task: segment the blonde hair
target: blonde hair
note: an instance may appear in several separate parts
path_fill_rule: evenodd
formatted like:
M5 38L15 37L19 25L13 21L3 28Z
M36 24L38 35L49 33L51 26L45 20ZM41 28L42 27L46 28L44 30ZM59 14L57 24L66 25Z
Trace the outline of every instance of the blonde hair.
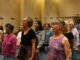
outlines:
M56 18L57 19L53 19L51 23L52 24L59 24L62 28L65 24L65 23L62 19Z
M74 22L72 21L68 23L74 25Z

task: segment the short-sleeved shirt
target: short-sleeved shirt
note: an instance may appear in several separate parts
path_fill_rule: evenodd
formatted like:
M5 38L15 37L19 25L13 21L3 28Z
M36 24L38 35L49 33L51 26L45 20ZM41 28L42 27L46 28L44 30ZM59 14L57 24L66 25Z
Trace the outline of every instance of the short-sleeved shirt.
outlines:
M32 39L36 39L36 35L33 29L30 29L26 35L25 36L23 31L22 33L21 42L22 45L27 46L32 46Z
M5 34L4 39L2 46L2 54L5 56L9 56L14 57L15 56L16 48L16 42L17 40L15 35L13 34L11 35Z
M71 44L71 40L74 40L74 36L73 36L72 32L67 33L63 34L68 38L70 44Z

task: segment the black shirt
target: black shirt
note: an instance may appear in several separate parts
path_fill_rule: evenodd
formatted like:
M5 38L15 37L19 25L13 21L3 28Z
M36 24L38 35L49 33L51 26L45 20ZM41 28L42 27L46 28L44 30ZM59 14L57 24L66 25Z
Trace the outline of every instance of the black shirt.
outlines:
M22 33L21 42L22 45L27 46L32 46L32 39L36 39L36 35L33 29L31 29L31 31L30 29L26 35L25 36L23 31Z
M73 34L70 32L68 33L63 34L68 38L68 39L71 46L71 40L75 39L74 38Z

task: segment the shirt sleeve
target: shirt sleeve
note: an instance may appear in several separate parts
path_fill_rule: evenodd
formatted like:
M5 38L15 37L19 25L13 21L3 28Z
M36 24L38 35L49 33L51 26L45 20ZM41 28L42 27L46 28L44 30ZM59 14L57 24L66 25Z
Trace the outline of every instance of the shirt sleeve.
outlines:
M33 30L31 34L31 39L36 39L37 38L35 32Z
M77 31L76 33L77 45L79 45L79 33Z
M78 41L77 42L77 47L79 44L79 34L77 29L75 27L72 31L72 32L74 36L74 40Z
M12 53L15 53L16 49L16 44L17 40L15 35L12 40Z
M72 33L70 33L70 40L74 40L74 37Z
M50 31L50 35L51 37L54 33L51 29Z
M45 32L43 31L42 30L40 34L40 38L37 48L43 47L41 46L44 44L45 36Z
M21 40L22 32L19 32L16 38L17 38L17 42L16 45L20 45Z

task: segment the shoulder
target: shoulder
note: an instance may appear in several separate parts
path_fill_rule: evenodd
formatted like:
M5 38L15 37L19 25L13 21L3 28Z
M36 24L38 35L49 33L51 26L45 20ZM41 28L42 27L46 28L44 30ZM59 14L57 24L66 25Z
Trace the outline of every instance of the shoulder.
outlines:
M53 37L52 35L49 40L49 42L55 38Z
M4 31L0 30L0 33L3 34L3 32Z
M40 33L41 35L46 33L45 32L44 30L41 31L39 31L39 35Z
M74 32L78 31L77 28L73 28L73 31L76 31Z
M42 29L41 33L45 33L44 29L43 31Z
M12 38L16 39L16 35L14 34L13 33Z
M64 36L64 37L62 41L63 45L64 44L69 42L68 38Z
M36 32L32 29L30 29L30 33L34 33Z
M8 36L8 34L4 34L4 37Z
M68 35L73 36L73 33L71 32L68 33L70 34Z
M22 31L21 31L17 34L22 34Z
M17 35L17 36L22 34L22 31L20 31Z

